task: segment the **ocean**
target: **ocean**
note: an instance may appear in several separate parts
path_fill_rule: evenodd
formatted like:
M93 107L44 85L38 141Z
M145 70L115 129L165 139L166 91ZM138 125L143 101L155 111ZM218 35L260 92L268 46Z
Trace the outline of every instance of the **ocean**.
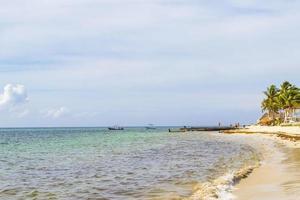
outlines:
M118 200L153 199L231 199L232 184L236 181L236 174L242 170L256 165L259 161L259 153L244 141L215 132L168 133L168 128L160 128L153 130L147 130L143 128L127 128L123 131L109 131L105 128L9 128L0 130L0 199L6 200L25 199L72 199L114 199Z

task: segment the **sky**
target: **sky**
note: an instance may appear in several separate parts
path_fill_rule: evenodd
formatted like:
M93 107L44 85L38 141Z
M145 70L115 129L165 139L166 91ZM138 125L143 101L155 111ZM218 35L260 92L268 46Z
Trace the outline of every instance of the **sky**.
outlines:
M110 0L0 0L0 127L67 126L108 126L116 124L123 126L141 126L151 123L158 125L209 125L237 123L255 123L261 114L260 102L263 98L262 92L271 84L279 84L286 80L300 86L300 12L300 2L295 0Z

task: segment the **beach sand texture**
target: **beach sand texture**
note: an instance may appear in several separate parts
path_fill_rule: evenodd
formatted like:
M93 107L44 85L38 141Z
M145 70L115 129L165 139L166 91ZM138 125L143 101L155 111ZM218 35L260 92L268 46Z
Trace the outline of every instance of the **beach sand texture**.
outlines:
M241 180L235 187L234 195L236 199L247 200L296 200L300 199L300 154L299 141L294 141L275 136L278 132L282 132L285 134L295 135L300 133L300 127L268 127L252 126L247 129L248 132L252 132L275 133L275 135L265 134L256 134L249 136L259 138L263 141L264 147L264 159L260 167L256 169L250 174L248 178ZM266 142L269 139L274 140L273 144Z

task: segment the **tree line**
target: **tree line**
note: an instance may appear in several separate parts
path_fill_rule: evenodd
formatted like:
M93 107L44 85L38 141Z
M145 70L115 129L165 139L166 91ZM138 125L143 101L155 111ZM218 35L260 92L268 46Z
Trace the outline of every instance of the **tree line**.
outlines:
M281 84L279 88L278 88L274 85L269 86L265 92L264 90L265 98L261 104L262 110L263 112L267 112L271 124L276 124L287 123L295 121L295 110L300 108L300 89L287 81L286 81Z

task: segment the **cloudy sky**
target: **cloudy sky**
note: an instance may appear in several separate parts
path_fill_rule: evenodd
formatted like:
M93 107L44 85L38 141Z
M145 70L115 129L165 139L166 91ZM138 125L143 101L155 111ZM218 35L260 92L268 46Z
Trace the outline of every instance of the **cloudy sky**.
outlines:
M116 124L123 125L141 125L152 123L159 125L213 125L219 122L228 123L240 122L244 123L255 122L261 112L259 104L263 97L261 92L271 83L278 84L284 80L288 80L299 86L300 78L300 1L293 0L146 0L0 0L0 127L19 126L103 126Z

